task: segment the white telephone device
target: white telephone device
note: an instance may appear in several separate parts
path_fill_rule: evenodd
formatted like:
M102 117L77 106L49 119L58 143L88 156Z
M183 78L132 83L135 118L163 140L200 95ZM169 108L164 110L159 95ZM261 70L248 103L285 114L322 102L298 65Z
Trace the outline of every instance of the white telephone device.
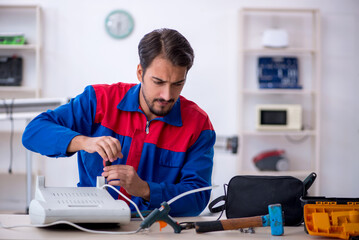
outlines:
M104 177L97 177L97 187L45 187L45 176L38 176L36 182L35 199L32 200L29 207L29 213L32 224L46 224L61 220L65 221L69 221L73 223L110 223L129 224L131 215L129 206L123 200L114 200L107 190L101 188L105 183Z

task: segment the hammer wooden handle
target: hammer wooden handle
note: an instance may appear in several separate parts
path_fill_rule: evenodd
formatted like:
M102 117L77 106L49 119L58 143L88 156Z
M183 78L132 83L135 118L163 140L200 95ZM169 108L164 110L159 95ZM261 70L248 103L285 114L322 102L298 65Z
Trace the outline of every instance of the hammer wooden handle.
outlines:
M231 230L235 230L240 228L259 227L263 226L262 217L260 216L255 216L257 217L239 218L230 219L215 221L211 221L195 222L195 228L197 233L201 233L214 231Z

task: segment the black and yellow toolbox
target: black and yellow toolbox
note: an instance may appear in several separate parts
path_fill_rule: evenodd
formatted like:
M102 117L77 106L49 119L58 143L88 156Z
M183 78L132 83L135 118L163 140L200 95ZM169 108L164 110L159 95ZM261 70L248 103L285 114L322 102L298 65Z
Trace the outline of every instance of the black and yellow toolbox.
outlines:
M302 197L301 200L304 206L304 217L305 229L308 234L316 236L323 236L344 239L359 239L359 198L337 198L315 197Z

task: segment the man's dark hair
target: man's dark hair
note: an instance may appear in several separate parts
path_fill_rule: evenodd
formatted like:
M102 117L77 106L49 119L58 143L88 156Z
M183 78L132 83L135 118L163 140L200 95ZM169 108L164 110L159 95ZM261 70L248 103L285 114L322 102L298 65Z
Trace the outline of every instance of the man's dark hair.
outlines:
M147 68L152 62L154 58L162 54L164 58L169 60L173 65L187 67L187 73L192 66L194 59L194 52L187 39L181 34L177 31L172 29L161 28L153 31L145 35L141 40L138 46L138 50L140 62L144 75Z

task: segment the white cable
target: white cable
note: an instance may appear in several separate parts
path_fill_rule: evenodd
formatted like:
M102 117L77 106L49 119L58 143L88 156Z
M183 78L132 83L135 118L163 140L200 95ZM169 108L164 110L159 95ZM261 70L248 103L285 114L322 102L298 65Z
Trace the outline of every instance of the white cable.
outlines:
M58 221L47 224L37 225L38 224L30 225L20 225L8 226L4 226L0 221L0 226L3 228L8 229L22 227L48 227L60 224L66 224L74 227L82 231L90 233L103 234L134 234L140 231L141 229L142 228L138 228L136 231L126 232L107 231L101 231L88 229L80 226L74 223L67 221Z
M214 185L214 186L203 187L201 188L190 190L179 195L178 195L175 197L169 200L167 203L169 205L180 198L181 198L187 195L197 192L213 189L213 188L218 187L218 185Z
M139 209L138 210L138 206L126 196L118 190L118 189L111 185L107 184L104 185L100 187L102 188L102 189L106 187L109 187L116 191L118 193L134 206L135 208L142 220L144 220L144 218Z

